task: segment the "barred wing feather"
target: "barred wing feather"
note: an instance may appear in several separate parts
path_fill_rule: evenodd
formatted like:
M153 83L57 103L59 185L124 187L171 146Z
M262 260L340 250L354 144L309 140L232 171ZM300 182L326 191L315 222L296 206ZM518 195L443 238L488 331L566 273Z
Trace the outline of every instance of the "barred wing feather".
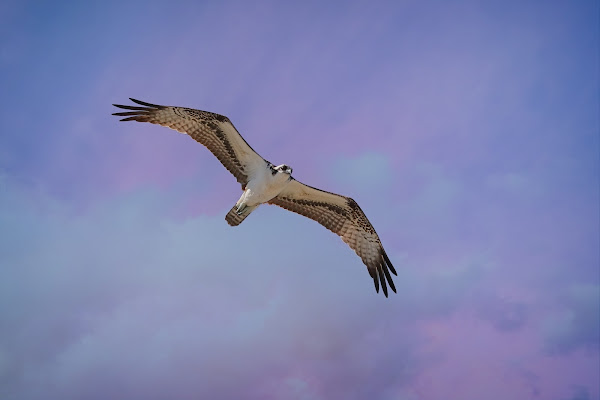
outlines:
M386 297L388 296L387 285L396 293L396 289L390 273L397 274L387 255L375 230L363 211L353 199L314 188L293 179L283 191L268 203L276 205L314 220L341 237L341 239L353 249L367 267L369 274L373 278L375 287L378 293L380 284Z
M120 105L114 103L114 106L130 111L114 113L113 115L126 117L120 121L130 121L147 122L164 126L188 135L209 149L232 174L243 187L248 183L248 178L254 170L264 166L267 162L249 146L228 118L222 115L194 109L179 107L156 105L133 99L129 99L140 106Z

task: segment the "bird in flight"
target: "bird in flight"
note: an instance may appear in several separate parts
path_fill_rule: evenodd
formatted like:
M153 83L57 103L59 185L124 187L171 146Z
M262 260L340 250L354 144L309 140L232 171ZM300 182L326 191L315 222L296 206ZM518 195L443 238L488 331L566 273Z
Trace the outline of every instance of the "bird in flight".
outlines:
M187 135L208 148L229 171L242 186L243 194L225 217L230 226L237 226L255 209L262 204L273 204L316 221L339 236L361 258L374 282L376 292L381 286L386 298L388 294L387 284L395 293L396 291L390 272L397 274L388 257L374 228L356 202L351 198L328 192L304 184L292 178L292 168L285 164L276 166L264 159L250 147L227 117L215 113L187 108L152 104L130 98L136 105L112 105L129 111L113 113L124 118L120 121L131 121L146 122L162 125Z

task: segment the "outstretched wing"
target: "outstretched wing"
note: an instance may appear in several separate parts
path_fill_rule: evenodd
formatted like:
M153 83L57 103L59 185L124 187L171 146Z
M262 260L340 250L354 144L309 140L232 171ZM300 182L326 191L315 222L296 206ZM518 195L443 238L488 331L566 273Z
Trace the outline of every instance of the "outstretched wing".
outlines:
M376 290L379 293L380 282L386 298L388 295L386 280L392 290L396 291L390 272L397 274L388 257L375 230L359 206L353 199L317 189L299 182L293 179L279 195L268 202L315 220L328 229L340 236L357 254L361 258L374 282Z
M155 105L130 98L130 100L142 106L134 106L113 104L114 106L131 111L114 113L114 115L127 117L120 121L129 121L148 122L168 127L191 137L208 148L235 177L244 188L254 170L264 166L267 162L250 147L227 117L213 113L194 109L179 107Z

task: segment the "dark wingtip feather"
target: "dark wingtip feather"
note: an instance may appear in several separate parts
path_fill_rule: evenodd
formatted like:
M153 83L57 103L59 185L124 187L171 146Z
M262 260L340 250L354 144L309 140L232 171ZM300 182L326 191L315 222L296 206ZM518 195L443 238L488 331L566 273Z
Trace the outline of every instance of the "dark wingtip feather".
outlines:
M369 267L368 271L374 282L375 288L377 293L379 293L379 282L378 278L377 273L376 271L370 268Z
M127 105L113 104L113 106L123 109L139 111L148 111L152 109L150 109L146 107L133 106Z
M386 281L384 274L382 265L380 264L377 269L378 269L378 274L382 289L383 289L383 292L386 298L388 297L388 292L387 288Z
M145 102L132 98L128 98L132 101L138 104L148 107L162 109L160 108L165 108L165 106L158 105Z
M385 251L382 248L382 254L385 261L392 273L397 276L397 273L391 262L388 257Z
M392 290L392 291L396 293L396 289L393 281L388 269L387 265L383 264L382 268L385 274L385 278L386 278L389 285Z
M131 111L129 112L122 112L114 113L111 115L122 116L141 115L149 114L146 112L135 111Z
M394 293L397 293L397 291L393 282L394 281L389 280L391 281L389 281L390 287Z
M140 117L136 116L133 116L125 118L118 120L121 121L139 121L138 118Z

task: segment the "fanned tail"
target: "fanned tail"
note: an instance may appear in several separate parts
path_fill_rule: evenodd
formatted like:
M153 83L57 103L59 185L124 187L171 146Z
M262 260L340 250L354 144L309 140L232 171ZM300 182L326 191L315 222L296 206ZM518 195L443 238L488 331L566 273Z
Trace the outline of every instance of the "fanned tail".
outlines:
M227 214L225 218L227 222L230 226L236 226L242 223L243 221L257 206L251 206L253 207L247 206L240 215L237 212L238 206L236 203L232 208Z

